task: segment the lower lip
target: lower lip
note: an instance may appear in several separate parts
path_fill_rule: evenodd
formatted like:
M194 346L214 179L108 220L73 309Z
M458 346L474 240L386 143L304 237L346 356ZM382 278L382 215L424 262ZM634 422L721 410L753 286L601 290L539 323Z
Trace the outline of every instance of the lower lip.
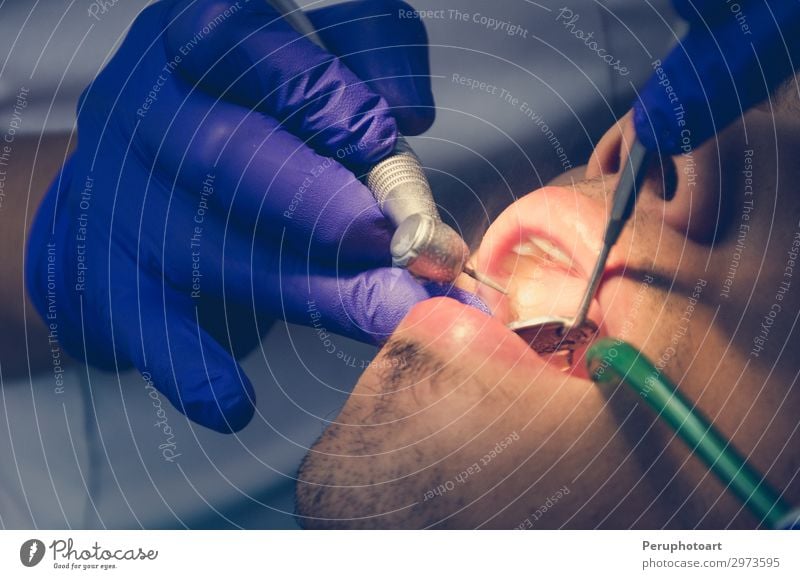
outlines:
M587 285L587 280L562 265L551 262L540 262L528 256L522 256L510 251L504 259L498 261L492 269L493 277L508 288L508 295L503 295L486 288L479 288L478 295L489 304L496 318L505 324L515 321L544 317L569 318L575 316L583 298ZM571 366L565 352L541 356L546 360L559 369L578 377L589 378L582 362L584 347L575 351ZM589 318L600 325L602 314L599 304L595 298L590 307ZM605 334L601 326L597 334Z

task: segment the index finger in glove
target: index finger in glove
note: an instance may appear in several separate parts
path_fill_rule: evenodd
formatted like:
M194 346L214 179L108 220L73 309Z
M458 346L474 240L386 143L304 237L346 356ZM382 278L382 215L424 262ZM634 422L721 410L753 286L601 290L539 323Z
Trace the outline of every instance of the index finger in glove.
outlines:
M308 15L328 49L335 53L359 78L366 82L387 101L402 133L406 135L417 135L429 129L435 118L434 98L431 89L427 34L422 19L408 16L415 13L412 7L399 0L357 0L332 5L309 12Z
M396 124L385 101L334 56L301 35L264 0L244 3L218 0L182 0L167 13L166 49L168 58L174 62L185 80L211 94L266 113L281 121L290 132L307 141L319 152L329 156L344 147L357 152L348 160L357 165L374 163L392 151L397 132Z
M338 150L334 158L321 156L272 118L226 101L217 101L202 92L184 93L181 84L169 82L162 88L162 98L139 124L142 149L168 189L177 186L192 197L184 211L172 217L186 220L185 227L189 232L198 224L211 231L213 222L224 230L226 223L217 223L211 214L225 216L229 211L239 229L250 232L257 226L260 233L279 236L285 228L288 241L299 251L310 251L317 257L340 257L354 265L362 260L374 264L389 261L390 225L380 212L372 194L343 164L353 151ZM193 221L198 210L211 209L202 223ZM169 203L168 190L163 196L150 202ZM154 211L158 215L165 215L166 206Z

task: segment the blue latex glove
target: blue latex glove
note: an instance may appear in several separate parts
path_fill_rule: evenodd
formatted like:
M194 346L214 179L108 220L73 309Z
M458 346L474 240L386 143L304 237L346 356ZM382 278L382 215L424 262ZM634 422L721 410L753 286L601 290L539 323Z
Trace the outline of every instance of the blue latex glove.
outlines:
M640 93L634 105L634 119L638 138L647 149L664 154L689 153L742 115L751 107L764 99L800 65L800 2L796 0L740 0L734 3L717 0L672 0L676 10L690 25L689 33L672 51Z
M253 347L275 316L301 324L321 323L328 330L375 343L386 337L415 303L447 289L423 287L405 271L388 268L391 228L351 169L375 163L392 150L398 129L410 135L427 129L433 120L425 31L419 20L397 18L400 2L373 0L334 6L311 14L326 44L351 54L340 61L300 36L263 1L184 0L157 2L139 16L116 55L81 97L78 112L78 146L41 204L29 241L26 282L33 301L46 322L55 325L59 341L74 358L115 372L132 365L151 376L156 387L189 418L221 432L238 431L252 418L255 402L252 386L234 359Z

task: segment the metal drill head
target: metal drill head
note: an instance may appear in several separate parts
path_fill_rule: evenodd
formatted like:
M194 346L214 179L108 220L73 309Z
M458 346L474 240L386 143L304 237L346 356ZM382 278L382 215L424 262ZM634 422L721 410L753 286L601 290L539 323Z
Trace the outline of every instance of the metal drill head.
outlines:
M391 250L394 265L406 268L415 276L440 283L451 283L461 274L469 257L469 250L462 238L457 232L443 222L425 214L417 213L406 218L398 227L392 239Z
M598 327L589 319L579 326L573 327L572 320L551 316L546 316L527 320L512 322L507 327L516 333L526 341L533 350L540 354L550 354L561 351L573 352L579 347L589 343L597 333Z

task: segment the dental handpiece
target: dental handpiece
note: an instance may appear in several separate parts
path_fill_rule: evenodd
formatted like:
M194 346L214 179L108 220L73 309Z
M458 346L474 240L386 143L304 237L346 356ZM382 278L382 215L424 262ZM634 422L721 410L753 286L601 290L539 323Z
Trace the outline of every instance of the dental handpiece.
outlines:
M394 266L406 268L416 277L441 283L451 283L463 272L479 282L505 294L504 289L468 265L469 249L460 235L441 220L433 198L431 188L418 158L404 138L400 136L391 155L374 166L367 175L366 184L373 194L381 211L396 227L390 246Z
M453 229L442 221L434 200L431 188L418 157L404 138L398 136L393 152L369 170L365 180L381 211L396 228L390 247L393 266L404 268L418 278L444 284L453 282L461 273L465 273L477 281L505 294L504 289L469 266L469 249L461 236ZM322 48L326 48L310 20L293 0L267 0L297 31Z

